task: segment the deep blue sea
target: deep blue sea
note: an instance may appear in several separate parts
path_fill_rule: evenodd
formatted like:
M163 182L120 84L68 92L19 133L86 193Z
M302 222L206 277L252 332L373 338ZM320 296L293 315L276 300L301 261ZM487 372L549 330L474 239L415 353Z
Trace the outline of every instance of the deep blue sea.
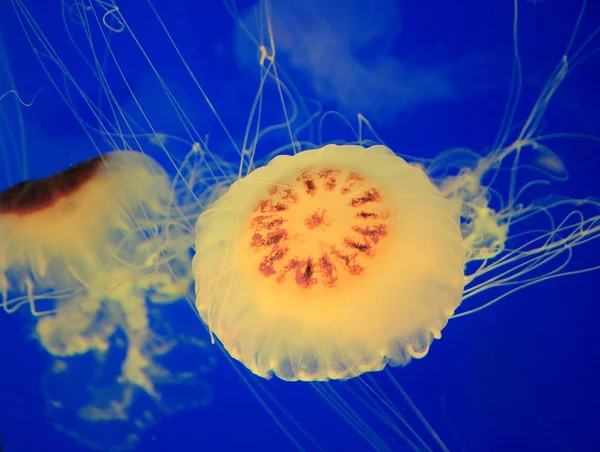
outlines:
M448 149L461 147L485 155L496 143L509 108L508 141L515 138L566 51L569 57L568 73L540 119L538 135L561 134L545 141L570 173L568 181L553 181L546 192L573 198L600 197L600 138L600 102L600 3L596 0L413 1L391 0L271 0L269 11L280 78L296 100L302 99L313 143L356 140L357 115L364 114L373 129L363 132L367 139L382 142L398 153L429 159ZM242 29L240 20L249 25L246 32L260 37L266 10L253 1L213 0L0 0L0 95L7 93L0 101L0 190L28 178L41 178L115 147L103 137L102 123L113 133L166 134L171 157L180 163L194 139L208 140L210 151L233 163L238 159L233 142L240 148L260 80L257 47ZM382 393L397 407L398 413L386 412L396 431L356 398L366 396L360 382L323 383L339 392L338 410L354 410L344 419L310 384L261 379L226 358L184 301L153 311L174 338L192 336L207 343L203 349L184 347L164 360L165 369L195 368L199 378L164 390L162 406L134 387L132 406L118 419L82 422L79 397L99 397L109 407L111 393L91 391L87 381L108 385L118 376L124 348L102 360L89 355L72 358L69 375L51 374L56 363L34 336L35 320L26 306L11 314L0 312L0 450L7 452L117 450L131 434L130 451L328 450L443 450L386 375L375 375ZM450 451L600 451L597 429L600 422L600 353L597 345L600 314L599 270L550 280L526 288L473 315L451 320L426 357L390 371ZM600 239L575 247L567 271L600 266ZM263 127L282 116L277 86L270 80L263 99ZM174 175L174 166L150 138L140 145ZM261 142L261 157L273 152L283 139L276 135ZM475 307L509 288L497 288L468 299ZM424 441L405 441L399 432L408 432L401 416ZM359 433L367 430L381 442L368 444ZM127 120L117 119L116 104L127 113ZM200 406L175 409L196 400ZM339 112L319 122L325 111ZM264 405L255 398L254 389L262 394ZM500 182L497 191L506 193L508 187ZM600 215L600 210L589 209L587 216ZM135 122L133 131L118 128ZM13 88L27 106L18 104ZM190 121L182 126L182 111Z

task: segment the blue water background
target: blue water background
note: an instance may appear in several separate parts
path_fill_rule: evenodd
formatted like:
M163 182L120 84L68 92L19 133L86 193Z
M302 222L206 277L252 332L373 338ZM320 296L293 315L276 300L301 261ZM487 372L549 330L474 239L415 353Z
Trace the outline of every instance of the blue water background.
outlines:
M450 323L425 359L392 371L419 408L441 434L451 450L490 451L591 451L600 448L597 433L599 410L597 330L600 309L597 272L550 281L514 294L486 311ZM352 48L357 59L374 64L384 55L396 60L407 74L415 74L405 85L419 95L365 93L388 97L380 108L370 109L365 102L356 109L319 94L309 73L293 66L293 59L283 55L281 61L302 95L314 98L352 119L359 111L365 112L378 132L395 151L428 158L445 149L462 145L483 153L494 143L511 85L513 2L456 1L404 2L391 7L389 2L373 2L374 15L361 13L361 2L347 1L347 14L341 14L325 0L317 8L327 21L346 20L352 33L367 32L386 19L387 10L397 15L396 31ZM291 445L226 361L219 355L216 369L205 378L214 388L212 404L166 417L145 432L137 451L237 450L293 450ZM172 35L236 139L240 141L257 80L256 75L236 58L237 26L220 2L174 0L155 4ZM51 360L31 337L31 317L25 312L11 315L0 314L0 437L5 451L89 450L53 428L45 414L41 379ZM32 108L24 109L30 177L42 177L97 153L32 54L9 0L0 5L0 28L20 94L27 99L44 86ZM521 103L516 114L516 125L523 119L565 49L582 2L549 0L536 2L519 1L519 35L524 77ZM600 133L599 53L572 72L553 100L542 125L547 132ZM270 381L266 383L280 401L329 450L367 450L355 433L306 385ZM570 172L570 181L554 185L553 192L574 197L600 196L600 144L567 138L552 145ZM173 60L173 49L157 38L150 52L202 133L219 135L218 126L197 95L188 96L189 76ZM52 42L64 52L69 50L60 18L60 1L26 1ZM131 1L120 5L142 39L151 43L156 27L144 26L148 12L143 1ZM593 242L576 250L573 265L580 268L597 265L600 246ZM590 1L577 43L600 25L600 5ZM419 84L417 67L423 74L442 71L445 89L431 94ZM152 100L151 89L145 90L145 106L168 125L168 107ZM172 322L190 325L192 314L182 310ZM130 81L139 88L152 76L140 70L139 78ZM233 152L222 139L221 153ZM73 92L75 106L86 109ZM251 4L239 3L241 12ZM74 62L74 54L61 56ZM352 77L342 71L336 77Z

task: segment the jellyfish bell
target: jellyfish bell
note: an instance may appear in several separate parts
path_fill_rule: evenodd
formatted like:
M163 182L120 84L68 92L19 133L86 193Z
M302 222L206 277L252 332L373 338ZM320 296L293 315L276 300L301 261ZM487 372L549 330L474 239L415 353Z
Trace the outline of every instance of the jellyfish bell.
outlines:
M142 278L114 278L114 267L118 267L123 273L132 273L142 269L141 275L154 268L150 260L160 253L173 254L181 257L186 248L153 232L164 226L162 235L168 230L168 219L172 214L174 202L170 179L163 169L149 156L134 151L118 151L95 157L44 179L24 181L0 192L0 233L3 238L0 248L2 263L0 270L0 290L3 308L10 313L26 302L33 313L40 314L36 304L39 299L66 298L77 292L85 291L96 296L105 291L115 293L116 284L139 284L138 289L154 290L173 299L181 297L188 289L167 273L154 274L156 281L146 275ZM25 293L23 297L10 297L15 292Z
M201 214L197 223L196 252L193 263L196 285L196 306L201 317L233 357L241 361L257 375L268 376L272 373L285 380L312 380L345 379L382 368L388 363L394 366L407 364L411 358L425 356L433 339L437 339L462 298L464 255L456 205L445 199L424 173L383 146L327 146L290 156L280 156L236 182L212 207Z

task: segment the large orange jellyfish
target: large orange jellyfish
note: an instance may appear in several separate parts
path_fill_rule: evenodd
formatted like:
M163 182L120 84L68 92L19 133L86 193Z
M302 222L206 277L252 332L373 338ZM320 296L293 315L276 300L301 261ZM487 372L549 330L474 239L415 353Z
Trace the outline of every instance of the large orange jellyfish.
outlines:
M286 380L319 380L347 378L383 368L387 362L393 365L406 364L411 358L424 356L462 300L465 255L462 245L458 205L444 198L422 170L412 166L384 146L371 147L330 145L323 148L277 158L235 183L198 221L194 265L198 311L213 333L221 339L226 349L256 374L267 377L271 372Z
M477 312L518 290L558 276L598 269L597 265L565 272L575 248L600 239L600 203L594 198L572 199L549 195L536 197L534 188L565 177L566 171L559 158L544 144L551 136L539 135L540 123L554 94L573 68L598 49L585 51L597 28L579 49L572 46L577 26L566 51L519 129L512 131L515 105L509 103L506 122L493 149L483 156L465 149L449 150L430 160L406 156L358 136L355 144L306 147L290 132L291 145L273 152L275 159L240 163L240 176L220 198L200 215L196 227L196 254L193 261L197 311L213 335L231 356L257 376L306 381L344 380L425 357L434 339L439 339L449 319ZM367 386L356 397L385 425L407 424L394 406L393 399L364 377L356 379ZM331 385L313 386L377 451L389 446L346 403ZM440 449L447 449L392 376L392 380ZM260 62L266 72L273 71L275 50L259 46ZM481 305L468 306L472 297L494 288L500 291ZM416 438L415 451L430 448L408 425L409 436ZM515 2L515 62L520 71L517 41L517 7ZM359 115L359 131L369 126ZM523 177L530 170L539 177ZM499 192L500 181L508 187Z
M555 230L536 230L522 242L509 235L510 225L532 215L545 214L562 205L598 205L594 200L536 200L532 205L514 207L512 200L499 212L490 207L490 195L480 178L494 167L488 164L520 150L523 144L518 142L482 159L470 170L438 180L439 189L420 164L410 164L384 146L331 145L290 156L280 156L238 181L198 218L194 272L196 280L196 306L201 317L231 355L259 376L270 377L272 373L285 380L309 380L346 379L371 371L407 364L412 357L422 358L468 293L500 285L521 285L520 280L539 265L575 245L600 236L597 216L572 225L562 224ZM482 262L476 272L467 271L467 263ZM513 250L505 250L507 240L520 244ZM485 282L485 274L502 271ZM525 280L528 285L549 276ZM451 157L441 154L439 164ZM484 283L470 284L484 276Z
M429 160L399 155L386 147L359 140L357 144L324 146L304 151L300 143L291 144L292 155L278 155L263 166L239 166L249 169L215 203L198 216L194 268L197 311L213 335L220 340L227 352L255 374L269 379L273 374L284 380L322 381L354 378L364 373L407 364L413 358L423 358L450 318L463 316L479 311L517 290L560 275L573 248L600 238L599 202L592 198L576 200L551 196L536 198L528 194L533 186L549 182L541 179L524 180L521 175L525 167L559 180L566 172L561 162L536 133L552 96L567 76L572 52L573 65L579 63L589 39L578 49L567 49L512 143L507 141L508 131L486 156L463 149L448 150ZM503 288L507 291L479 306L466 306L457 314L457 308L472 296L492 288ZM498 193L494 185L503 177L508 184L507 194ZM260 64L273 64L272 57L263 45ZM533 219L535 228L523 231L516 226ZM521 163L527 151L534 156Z

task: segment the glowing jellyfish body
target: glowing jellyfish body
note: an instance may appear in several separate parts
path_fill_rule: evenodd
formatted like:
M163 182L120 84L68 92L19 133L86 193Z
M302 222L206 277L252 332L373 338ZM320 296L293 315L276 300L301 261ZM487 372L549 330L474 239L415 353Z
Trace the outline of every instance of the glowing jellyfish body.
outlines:
M114 151L85 161L44 179L24 181L0 192L0 263L0 292L3 309L11 313L26 304L38 318L34 332L41 345L55 360L44 381L49 413L58 427L91 447L107 450L134 447L139 439L139 433L156 421L136 405L139 394L146 394L152 402L145 402L145 411L169 414L182 408L209 403L212 391L196 376L212 366L203 342L186 336L183 331L176 334L159 318L151 318L152 307L186 298L191 282L190 236L186 234L184 207L177 204L176 186L161 166L149 156L135 151ZM196 355L199 363L191 368L163 364L165 358L177 348ZM184 400L172 390L178 385L189 388ZM102 368L116 357L111 374Z
M51 298L64 299L83 290L94 296L117 292L115 283L108 280L116 267L128 271L146 268L153 253L160 253L160 236L147 235L148 241L138 241L145 228L149 231L168 218L172 196L170 180L164 170L149 157L137 152L114 152L93 158L47 178L22 182L0 193L0 235L4 238L0 244L0 290L4 310L16 310L22 303L29 302L32 312L37 312L36 300ZM118 279L119 284L130 283L145 287L160 286L163 293L173 291L169 296L177 298L184 294L187 287L177 288L175 280L169 288L163 275L157 275L160 280ZM25 292L26 297L10 299L10 292Z
M380 370L388 363L399 366L426 354L433 339L437 337L462 299L464 258L457 206L446 199L421 170L412 166L383 146L370 147L329 145L324 148L276 158L239 181L198 219L194 270L196 281L196 305L201 316L231 354L258 375L267 376L272 372L286 380L317 380L350 378L367 371Z

